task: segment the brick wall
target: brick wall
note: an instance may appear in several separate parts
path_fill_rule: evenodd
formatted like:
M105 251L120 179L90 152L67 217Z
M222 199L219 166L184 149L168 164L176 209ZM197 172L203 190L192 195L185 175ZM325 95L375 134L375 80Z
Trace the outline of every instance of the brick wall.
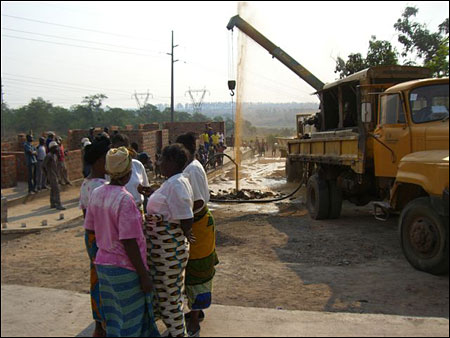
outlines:
M146 124L139 124L139 130L151 131L155 131L159 130L159 124L157 123L150 123Z
M188 132L193 132L199 135L204 133L206 124L210 125L214 132L220 132L225 134L225 122L173 122L164 123L164 129L168 129L169 133L169 139L173 144L178 136Z
M68 151L68 153L66 157L65 158L65 162L69 180L71 181L84 178L83 177L82 169L83 167L82 155L81 150L70 150L72 151Z
M17 141L12 141L14 142L2 142L1 145L1 151L4 152L19 151L19 145Z
M16 159L14 155L3 155L2 153L1 160L1 188L8 188L13 187L17 185Z

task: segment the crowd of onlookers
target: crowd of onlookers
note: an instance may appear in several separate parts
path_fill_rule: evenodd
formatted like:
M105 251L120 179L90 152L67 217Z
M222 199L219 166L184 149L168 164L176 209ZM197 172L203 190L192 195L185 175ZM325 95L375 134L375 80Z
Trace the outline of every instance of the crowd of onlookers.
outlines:
M72 185L68 178L65 160L67 152L64 148L61 137L52 132L48 132L47 138L39 137L39 144L36 148L33 144L33 136L28 133L24 147L25 158L28 174L28 194L34 194L41 190L45 190L51 188L51 207L60 210L64 210L59 198L59 185Z
M223 165L223 156L217 156L215 155L223 154L227 148L225 144L225 138L223 133L215 131L207 125L205 128L205 132L199 135L199 144L196 156L198 161L202 164L206 171L211 168L215 169L218 165L219 166Z

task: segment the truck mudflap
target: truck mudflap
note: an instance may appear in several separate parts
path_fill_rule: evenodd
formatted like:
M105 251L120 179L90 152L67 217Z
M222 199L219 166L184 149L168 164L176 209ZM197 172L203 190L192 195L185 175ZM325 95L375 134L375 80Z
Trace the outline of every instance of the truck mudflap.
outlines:
M449 218L449 191L448 189L444 189L442 196L431 196L430 199L431 204L436 212L440 215L440 216Z

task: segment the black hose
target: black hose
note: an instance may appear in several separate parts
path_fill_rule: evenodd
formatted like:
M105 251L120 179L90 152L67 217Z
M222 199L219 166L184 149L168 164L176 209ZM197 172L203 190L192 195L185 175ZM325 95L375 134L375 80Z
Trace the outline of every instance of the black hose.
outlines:
M279 197L274 199L254 200L224 200L210 199L210 202L219 203L270 203L280 201L289 198L298 192L303 185L304 183L304 179L302 179L299 186L291 193L285 196Z

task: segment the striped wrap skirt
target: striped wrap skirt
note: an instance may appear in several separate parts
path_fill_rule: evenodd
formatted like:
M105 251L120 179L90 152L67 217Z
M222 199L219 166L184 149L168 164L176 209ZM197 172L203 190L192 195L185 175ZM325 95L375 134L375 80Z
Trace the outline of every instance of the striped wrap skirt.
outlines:
M147 241L147 251L148 263L155 291L155 299L154 304L157 315L162 319L172 337L186 336L186 328L183 309L184 275L189 255L189 246L180 225L176 224L171 224L163 221L161 215L148 215L144 225L144 230Z
M141 288L139 276L137 272L115 266L100 265L96 265L97 273L99 278L101 299L102 298L104 317L106 324L106 335L109 337L160 337L155 321L153 310L153 293L144 293Z

